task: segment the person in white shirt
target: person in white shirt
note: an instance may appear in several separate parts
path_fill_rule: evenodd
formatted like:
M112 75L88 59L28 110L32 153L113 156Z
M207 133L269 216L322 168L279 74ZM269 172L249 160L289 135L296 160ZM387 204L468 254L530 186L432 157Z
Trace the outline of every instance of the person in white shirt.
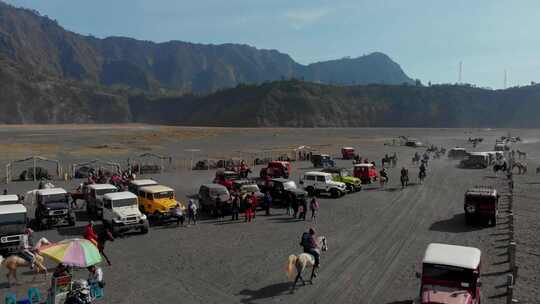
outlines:
M89 285L97 285L101 288L105 287L104 286L103 277L103 272L101 268L99 267L94 266L90 266L87 268L89 272L88 281Z

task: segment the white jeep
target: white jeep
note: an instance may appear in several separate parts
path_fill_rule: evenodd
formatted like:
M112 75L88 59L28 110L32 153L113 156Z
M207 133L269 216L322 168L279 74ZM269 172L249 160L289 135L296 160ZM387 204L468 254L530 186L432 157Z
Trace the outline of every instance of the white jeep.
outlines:
M138 230L144 234L148 232L149 224L146 215L142 214L139 209L137 196L130 192L116 192L114 193L108 193L103 196L103 222L104 226L110 228L112 231L113 235L118 235L131 230Z
M332 197L337 198L345 194L347 190L346 189L346 183L333 181L332 175L329 173L320 172L316 172L306 172L301 178L299 182L308 193L311 196L317 196L324 193L326 194L330 194Z
M4 205L0 205L0 256L6 256L18 252L23 246L25 240L24 235L27 224L27 210L25 206L21 204L8 204Z

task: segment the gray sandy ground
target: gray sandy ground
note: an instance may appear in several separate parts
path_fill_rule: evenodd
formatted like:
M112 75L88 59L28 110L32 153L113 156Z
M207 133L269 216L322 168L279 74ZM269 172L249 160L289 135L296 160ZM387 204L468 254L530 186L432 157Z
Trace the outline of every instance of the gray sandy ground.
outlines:
M337 154L341 146L355 146L360 154L378 162L385 153L397 152L400 158L398 168L390 170L390 183L383 191L376 185L366 187L363 191L337 199L321 199L321 212L317 223L297 221L286 216L283 209L274 209L269 217L259 214L253 223L233 222L218 223L210 219L188 228L178 228L174 225L155 227L146 235L131 235L107 244L107 251L113 263L111 267L103 265L107 282L105 303L400 303L417 297L419 285L413 274L418 270L426 246L430 241L479 247L483 253L483 303L504 303L506 272L508 268L506 252L508 233L504 195L501 204L502 209L498 226L493 228L469 227L463 223L463 194L468 187L481 184L494 185L503 193L507 192L506 180L488 170L466 170L455 168L456 163L444 158L430 162L426 183L401 190L399 186L399 166L408 166L413 177L418 171L409 163L415 149L383 146L383 142L399 135L409 135L443 146L466 145L465 139L470 136L483 136L486 140L476 150L490 150L496 137L507 134L507 130L373 129L291 129L233 130L195 131L188 136L182 133L183 138L162 136L158 127L138 126L132 128L102 128L95 130L66 130L62 128L37 129L5 128L0 133L0 143L16 143L37 150L48 144L46 154L67 161L78 161L97 156L94 150L81 149L80 146L114 145L117 140L134 138L132 143L124 143L120 152L106 149L103 156L121 161L144 150L170 154L177 158L189 156L185 149L198 148L201 155L233 155L263 147L290 147L308 144ZM520 272L515 296L524 303L540 303L539 286L540 245L538 236L538 180L533 170L540 160L537 130L512 130L527 140L516 147L529 153L529 174L516 178L516 195L514 203ZM329 251L322 256L322 268L313 285L302 286L293 292L285 274L285 265L288 255L300 252L298 236L309 227L313 227L329 240ZM196 192L199 185L212 179L214 171L192 171L175 170L151 177L175 188L180 198ZM38 233L54 241L82 235L85 219L81 210L77 227L46 231ZM23 270L20 274L22 285L8 288L0 276L0 295L10 290L22 295L28 286L47 287L41 276L36 283L31 283L32 276ZM22 193L35 187L33 182L17 182L7 186L11 193ZM312 169L308 162L296 162L292 178L297 180L301 172ZM12 146L0 159L12 159L17 146ZM57 184L72 189L79 181ZM137 137L142 134L156 134L138 141ZM351 162L339 160L339 165L350 167ZM85 270L76 274L85 278Z

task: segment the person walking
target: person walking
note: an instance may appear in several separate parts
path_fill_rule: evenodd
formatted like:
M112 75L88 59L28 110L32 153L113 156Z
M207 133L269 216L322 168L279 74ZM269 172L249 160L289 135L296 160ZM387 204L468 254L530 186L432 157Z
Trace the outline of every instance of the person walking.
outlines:
M319 208L320 207L319 203L315 197L313 197L310 202L311 217L311 221L316 223L316 219L318 214Z
M97 238L97 247L99 252L105 259L108 265L110 266L112 265L108 257L105 253L104 251L105 249L105 245L107 241L114 241L114 238L112 233L110 229L109 228L105 228L98 233Z
M299 209L299 219L304 220L305 222L306 218L307 211L308 205L307 200L306 198L302 198L301 203Z
M253 218L254 220L256 217L256 212L258 203L258 199L255 194L256 193L252 192L250 198L250 202L252 206Z
M252 204L251 197L247 197L249 198L246 198L247 204L245 212L245 222L251 222L253 218L253 208L254 204Z
M93 244L97 246L97 241L98 237L94 229L94 225L93 221L90 221L85 228L84 237L86 239L93 243Z
M272 198L268 190L265 194L264 199L265 204L266 216L270 216L270 210L272 202Z
M240 202L240 200L239 195L235 195L232 200L232 207L231 205L232 211L232 217L231 219L232 221L239 220Z
M188 226L192 221L195 226L197 222L197 206L194 200L192 199L190 199L188 205Z

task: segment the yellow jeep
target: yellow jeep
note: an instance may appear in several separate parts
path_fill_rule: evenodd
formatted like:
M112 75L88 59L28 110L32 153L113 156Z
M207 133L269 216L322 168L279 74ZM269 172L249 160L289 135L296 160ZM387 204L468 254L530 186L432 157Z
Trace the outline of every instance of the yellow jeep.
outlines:
M178 202L183 211L186 209L184 205L176 200L174 189L160 185L152 185L150 186L141 187L138 191L138 198L140 210L145 214L154 216L159 219L170 218L171 216L171 209L174 209Z

